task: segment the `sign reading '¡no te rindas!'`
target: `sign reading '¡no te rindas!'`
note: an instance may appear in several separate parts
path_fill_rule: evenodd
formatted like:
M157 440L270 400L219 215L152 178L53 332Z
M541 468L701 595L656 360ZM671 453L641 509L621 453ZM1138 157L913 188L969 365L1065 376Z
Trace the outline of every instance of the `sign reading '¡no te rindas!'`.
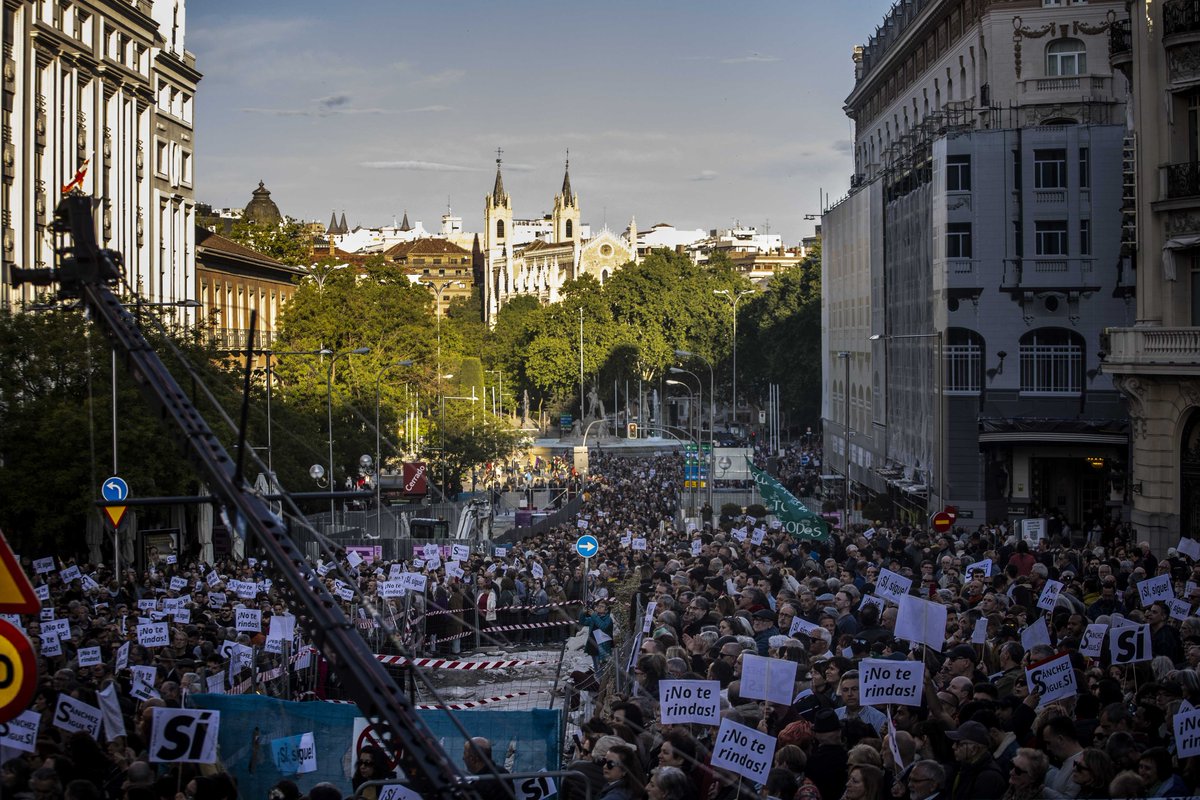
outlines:
M769 474L757 467L747 458L747 466L762 498L763 504L779 521L783 530L788 533L803 538L824 542L829 536L828 523L817 514L809 509Z

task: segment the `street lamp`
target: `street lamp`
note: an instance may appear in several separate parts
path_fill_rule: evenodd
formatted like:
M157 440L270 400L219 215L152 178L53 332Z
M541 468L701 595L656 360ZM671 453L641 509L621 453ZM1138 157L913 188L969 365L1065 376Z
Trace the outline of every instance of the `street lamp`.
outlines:
M703 387L702 380L694 373L680 367L669 367L668 372L672 374L685 374L696 380L698 396L697 435L697 451L698 463L704 456L702 445L703 439L703 412L704 408L703 397ZM707 480L706 493L711 487L711 480ZM711 428L709 440L711 454L712 441ZM710 416L710 429L711 427L711 414ZM709 499L711 506L711 497Z
M436 300L435 306L436 314L437 360L437 370L440 375L441 367L440 357L441 351L440 328L440 323L442 316L442 296L445 290L450 287L466 288L466 284L462 281L456 280L447 280L439 282L431 280L422 281L422 284L434 292Z
M704 362L710 371L710 434L709 438L710 450L709 459L713 457L714 453L715 417L715 394L713 365L708 359L700 354L681 349L674 350L676 356L698 358ZM708 503L711 507L713 499L713 491L712 476L710 467L707 496Z
M850 472L850 403L849 372L851 355L850 351L841 351L837 353L838 358L844 360L845 372L843 389L844 399L844 499L843 533L849 533L850 503L850 485L851 481Z
M754 294L754 290L744 290L732 291L728 289L714 289L712 294L725 296L731 301L732 321L732 407L734 422L738 423L737 367L737 306L740 299L747 295Z
M327 441L328 445L328 478L332 491L334 478L332 411L332 376L334 364L339 357L357 354L362 355L370 352L370 347L360 347L352 350L337 352L332 355L327 366L327 413L328 435ZM330 501L331 518L330 522L331 528L334 523L335 507L335 501L331 496Z
M381 485L382 463L380 423L381 389L381 379L389 370L395 367L407 367L413 364L413 360L401 360L387 364L377 373L375 381L375 429L376 433L375 466L376 522L376 536L380 536L381 510Z
M268 469L273 490L274 482L272 439L272 387L273 383L272 368L272 361L275 356L323 356L332 355L333 351L325 348L307 351L275 351L268 349L260 352L266 357L267 442Z
M667 379L665 383L669 386L679 386L684 388L688 392L689 412L690 412L692 402L695 397L691 385L683 381ZM684 429L688 436L697 445L697 454L699 455L700 448L699 439L699 432L693 437L689 418L689 423ZM692 515L696 514L697 487L693 486L692 491L692 500L691 505ZM687 480L685 470L685 481ZM697 474L697 484L699 477Z
M943 507L947 505L944 455L946 446L944 431L946 426L945 391L947 380L945 359L943 353L944 331L938 330L930 333L908 334L874 334L868 337L868 341L885 341L885 361L887 357L886 343L893 340L916 339L935 339L935 359L937 363L934 371L937 384L937 426L936 441L932 442L936 449L939 501Z

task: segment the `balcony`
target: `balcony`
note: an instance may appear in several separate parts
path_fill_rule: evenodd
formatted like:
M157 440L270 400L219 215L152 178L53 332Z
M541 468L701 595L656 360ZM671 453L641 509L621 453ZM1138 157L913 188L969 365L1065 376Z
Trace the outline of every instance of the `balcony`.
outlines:
M1107 373L1122 373L1200 375L1200 327L1161 328L1113 328L1106 331L1109 352L1105 359L1104 366Z
M1050 103L1079 102L1083 100L1112 100L1112 80L1110 75L1086 75L1029 78L1018 82L1018 91L1024 103Z
M1184 162L1165 166L1161 168L1161 185L1162 197L1167 200L1171 200L1200 197L1200 162Z
M214 328L208 332L208 340L219 350L226 350L230 351L245 350L248 345L250 334L250 329ZM275 339L275 331L260 331L255 334L255 349L262 349L269 348Z
M1109 29L1109 54L1110 60L1115 67L1117 62L1126 62L1132 58L1132 36L1130 19L1113 21Z
M1035 292L1048 291L1070 292L1099 289L1099 280L1093 272L1093 258L1052 257L1041 256L1029 258L1006 260L1001 290L1013 292L1031 291Z
M1192 91L1200 79L1200 66L1195 57L1196 46L1200 41L1200 0L1165 0L1163 7L1162 41L1166 57L1166 74L1172 91Z
M1200 0L1165 0L1162 13L1163 17L1163 36L1164 40L1177 36L1200 33Z

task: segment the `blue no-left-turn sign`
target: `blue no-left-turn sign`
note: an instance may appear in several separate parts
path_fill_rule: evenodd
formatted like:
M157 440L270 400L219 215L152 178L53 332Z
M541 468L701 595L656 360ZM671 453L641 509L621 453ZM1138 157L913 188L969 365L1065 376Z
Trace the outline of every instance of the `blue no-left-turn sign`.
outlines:
M598 541L594 535L589 535L580 536L576 543L576 550L579 555L584 558L590 558L594 557L598 554L599 546Z
M102 484L101 489L102 497L109 502L121 502L126 500L129 495L128 487L125 481L120 477L114 476L105 480Z

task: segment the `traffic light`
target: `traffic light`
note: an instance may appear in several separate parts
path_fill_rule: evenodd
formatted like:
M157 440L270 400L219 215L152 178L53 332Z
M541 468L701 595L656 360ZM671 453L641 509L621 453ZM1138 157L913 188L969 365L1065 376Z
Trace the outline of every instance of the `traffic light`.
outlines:
M632 439L637 439L637 423L631 423L633 422L627 424L627 438Z

